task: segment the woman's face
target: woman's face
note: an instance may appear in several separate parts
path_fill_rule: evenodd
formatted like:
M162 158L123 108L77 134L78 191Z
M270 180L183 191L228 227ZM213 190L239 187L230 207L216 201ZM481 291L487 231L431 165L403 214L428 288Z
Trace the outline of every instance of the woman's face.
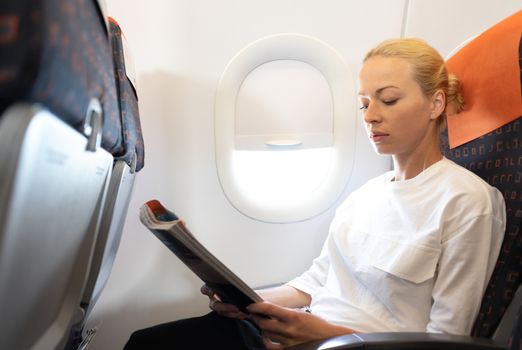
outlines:
M412 67L409 62L401 58L374 56L365 62L360 72L360 86L359 97L368 135L377 153L398 156L409 156L416 151L427 150L433 140L434 133L430 131L435 125L434 99L426 97L413 77Z

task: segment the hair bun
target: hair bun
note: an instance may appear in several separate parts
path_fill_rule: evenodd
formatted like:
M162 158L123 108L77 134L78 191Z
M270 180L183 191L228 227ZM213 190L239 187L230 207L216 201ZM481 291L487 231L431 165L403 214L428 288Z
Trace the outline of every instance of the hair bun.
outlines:
M451 115L456 114L460 112L464 109L464 100L463 96L461 92L461 83L457 77L453 74L448 74L448 87L446 99L446 114Z

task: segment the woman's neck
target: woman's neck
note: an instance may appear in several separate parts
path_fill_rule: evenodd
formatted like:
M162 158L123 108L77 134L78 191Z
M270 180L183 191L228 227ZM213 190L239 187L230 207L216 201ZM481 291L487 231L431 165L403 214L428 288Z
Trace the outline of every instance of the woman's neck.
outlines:
M440 152L438 143L436 143L427 150L418 150L412 154L408 155L393 155L394 171L395 175L393 180L398 181L407 180L413 178L421 173L426 169L443 158L442 154Z

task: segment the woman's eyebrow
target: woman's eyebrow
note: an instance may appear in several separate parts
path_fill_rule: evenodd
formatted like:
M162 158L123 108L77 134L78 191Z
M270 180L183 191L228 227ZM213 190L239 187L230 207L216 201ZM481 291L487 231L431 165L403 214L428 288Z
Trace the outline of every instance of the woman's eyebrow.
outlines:
M399 87L392 85L389 85L382 87L376 90L375 95L380 95L385 89L392 88L399 89ZM364 92L360 91L358 93L359 96L366 96L368 95Z
M385 89L392 88L399 89L399 87L393 85L390 85L383 87L377 90L376 93L377 94L378 94L382 93Z

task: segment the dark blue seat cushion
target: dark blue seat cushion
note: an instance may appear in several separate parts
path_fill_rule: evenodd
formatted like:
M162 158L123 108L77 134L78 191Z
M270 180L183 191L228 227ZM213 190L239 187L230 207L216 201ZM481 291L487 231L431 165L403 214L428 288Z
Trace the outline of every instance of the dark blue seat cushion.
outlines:
M474 336L491 337L499 323L508 305L521 282L522 260L522 235L521 231L522 211L522 117L519 118L479 138L453 149L449 149L448 144L447 133L442 134L442 148L446 157L465 167L478 175L491 185L497 187L504 196L506 204L507 222L505 236L497 264L484 296L479 314L472 333Z

